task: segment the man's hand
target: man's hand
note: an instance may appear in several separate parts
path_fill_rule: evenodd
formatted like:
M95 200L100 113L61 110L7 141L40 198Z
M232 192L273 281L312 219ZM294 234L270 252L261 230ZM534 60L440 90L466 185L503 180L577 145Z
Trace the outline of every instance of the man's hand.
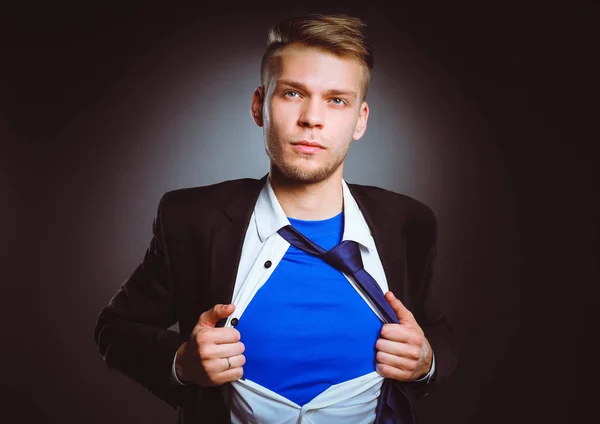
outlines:
M376 370L381 376L401 381L413 381L427 374L431 368L432 360L432 354L431 347L422 330L416 321L412 313L396 298L392 292L387 292L384 296L395 312L401 324L384 324L380 333L380 337L376 343Z
M220 320L229 317L236 308L233 304L225 305L219 304L202 314L192 332L190 340L181 345L178 350L175 367L178 378L183 381L192 382L204 387L215 386L240 379L243 374L243 366L246 360L243 354L244 346L240 341L240 332L233 328L215 328L216 323Z

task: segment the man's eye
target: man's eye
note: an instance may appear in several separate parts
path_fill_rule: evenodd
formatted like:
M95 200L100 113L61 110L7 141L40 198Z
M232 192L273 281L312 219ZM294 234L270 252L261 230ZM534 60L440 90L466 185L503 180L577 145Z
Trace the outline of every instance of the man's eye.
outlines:
M295 91L288 91L284 93L284 95L290 97L294 98L299 96L299 93Z
M337 105L342 105L344 104L344 100L339 98L334 98L333 97L332 102Z

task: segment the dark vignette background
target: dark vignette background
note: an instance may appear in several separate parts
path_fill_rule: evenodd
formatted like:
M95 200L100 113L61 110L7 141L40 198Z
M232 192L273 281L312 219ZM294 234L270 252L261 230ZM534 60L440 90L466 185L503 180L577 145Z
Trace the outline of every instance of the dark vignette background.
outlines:
M126 378L106 369L92 339L96 315L137 265L150 241L152 220L159 197L168 190L247 176L260 178L267 171L260 130L252 124L248 109L269 24L295 12L346 12L367 20L376 56L370 100L372 115L366 137L351 147L345 174L349 182L378 185L416 197L434 208L440 223L440 249L435 279L457 334L461 363L452 380L418 404L423 423L462 423L591 422L598 389L597 311L598 303L598 188L595 180L597 103L594 95L597 36L591 2L537 3L438 2L418 6L408 2L384 4L369 1L362 4L272 5L266 3L165 6L146 2L50 4L4 2L0 9L0 176L2 232L2 364L0 420L4 422L156 423L175 422L175 411Z

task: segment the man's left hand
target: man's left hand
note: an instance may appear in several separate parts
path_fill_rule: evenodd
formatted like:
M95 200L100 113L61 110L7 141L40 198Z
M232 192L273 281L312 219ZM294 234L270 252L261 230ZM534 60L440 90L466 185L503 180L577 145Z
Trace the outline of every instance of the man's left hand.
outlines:
M401 381L413 381L426 375L430 370L432 363L432 352L431 347L422 330L416 321L412 313L396 298L392 292L387 292L384 296L395 312L401 324L384 324L380 333L380 337L376 343L376 370L381 376Z

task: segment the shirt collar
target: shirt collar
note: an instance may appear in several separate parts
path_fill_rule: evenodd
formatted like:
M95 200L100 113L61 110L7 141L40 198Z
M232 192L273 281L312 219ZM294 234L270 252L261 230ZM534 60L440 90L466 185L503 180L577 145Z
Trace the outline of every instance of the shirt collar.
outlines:
M270 182L270 177L268 177L265 184L260 193L254 209L255 221L258 233L259 239L263 242L277 232L281 228L290 224L290 223L277 198ZM375 245L371 232L362 214L345 181L342 178L343 198L344 228L342 240L351 240L361 244L370 250L375 250Z

